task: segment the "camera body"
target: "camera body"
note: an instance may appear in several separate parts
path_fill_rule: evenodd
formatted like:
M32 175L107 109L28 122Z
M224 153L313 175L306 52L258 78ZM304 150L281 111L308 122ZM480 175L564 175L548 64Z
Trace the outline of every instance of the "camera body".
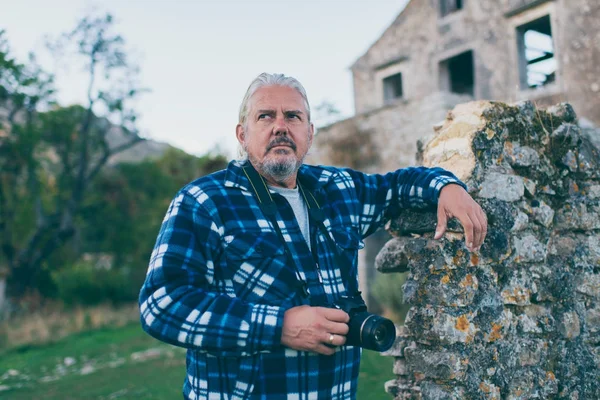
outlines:
M395 327L392 321L367 311L367 307L361 295L361 292L357 292L354 296L341 296L332 304L327 307L339 309L347 313L351 317L348 323L349 331L346 337L346 345L359 346L364 348L381 352L390 349L394 342L396 337L396 332Z

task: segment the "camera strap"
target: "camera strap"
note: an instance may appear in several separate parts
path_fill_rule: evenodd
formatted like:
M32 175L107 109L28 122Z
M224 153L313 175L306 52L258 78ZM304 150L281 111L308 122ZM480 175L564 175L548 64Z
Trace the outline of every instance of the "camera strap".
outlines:
M329 232L326 228L323 222L325 219L324 213L313 194L311 192L307 192L306 193L299 180L298 185L307 205L310 220L317 226L325 238L330 248L333 249L335 260L341 272L343 267L348 262L343 259L339 252L338 246L333 240ZM352 277L352 270L350 270L347 277L348 291L351 294L359 293L357 283ZM313 257L318 269L319 268L317 255L313 251Z
M278 210L264 179L255 169L249 161L242 169L247 177L258 200L259 206L262 212L271 222L277 234L284 246L285 254L296 267L295 272L303 294L305 297L309 297L308 284L302 279L297 267L279 226L276 216ZM299 177L298 186L307 206L310 220L321 232L324 236L329 246L333 251L336 262L340 269L347 263L339 253L338 247L331 237L324 224L325 217L324 213L313 194L304 190ZM356 280L352 278L351 270L347 280L348 286L348 293L354 294L359 293ZM318 258L315 252L315 247L314 245L312 253L320 282L321 280L321 274L318 263Z
M277 206L274 201L263 178L255 169L250 162L246 162L246 166L242 167L243 171L250 183L258 201L261 210L264 216L270 220L272 225L283 245L285 254L289 260L295 267L295 272L300 291L304 297L308 298L310 295L307 282L303 280L296 264L295 260L294 260L279 226L276 216L277 212Z

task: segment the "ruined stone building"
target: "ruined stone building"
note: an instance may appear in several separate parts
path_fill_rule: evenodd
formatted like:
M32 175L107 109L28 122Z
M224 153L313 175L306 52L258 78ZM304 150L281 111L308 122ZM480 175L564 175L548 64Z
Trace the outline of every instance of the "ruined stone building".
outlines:
M382 35L351 67L354 86L355 116L318 130L309 162L347 166L370 172L383 172L416 163L417 142L431 135L435 124L443 120L447 112L457 104L472 100L496 100L512 103L526 99L541 107L567 101L577 110L581 123L600 126L600 0L411 0ZM374 252L363 254L361 272L370 271ZM367 249L377 245L367 243ZM373 242L382 241L374 237Z

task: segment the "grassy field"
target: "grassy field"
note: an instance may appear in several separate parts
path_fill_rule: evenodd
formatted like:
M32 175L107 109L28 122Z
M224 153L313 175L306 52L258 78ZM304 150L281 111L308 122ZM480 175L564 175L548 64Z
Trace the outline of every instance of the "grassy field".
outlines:
M185 350L163 344L146 335L136 323L122 328L99 330L71 336L57 343L41 347L23 347L0 354L0 398L13 400L38 399L50 400L111 399L181 399L181 388L185 372ZM393 378L392 371L393 359L365 350L361 366L359 382L358 400L385 399L392 398L383 391L383 382Z

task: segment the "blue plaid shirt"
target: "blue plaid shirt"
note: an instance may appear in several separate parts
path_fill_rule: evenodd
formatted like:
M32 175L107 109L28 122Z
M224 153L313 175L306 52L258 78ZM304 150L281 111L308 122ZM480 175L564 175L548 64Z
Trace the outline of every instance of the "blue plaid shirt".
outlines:
M332 249L320 230L311 224L312 245L321 273L321 284L314 259L301 232L292 209L283 197L271 192L278 209L277 220L291 257L268 219L262 213L250 185L238 161L232 161L227 169L201 178L185 186L171 202L161 227L140 295L141 322L146 332L158 339L187 349L187 377L182 388L186 399L287 399L355 399L361 349L353 346L338 347L334 355L328 356L286 348L280 344L284 313L289 308L304 304L327 304L357 288L357 252L363 245L362 239L374 232L403 207L423 207L436 204L441 188L448 183L462 183L452 174L439 168L408 168L382 175L368 175L353 170L303 165L299 171L304 189L313 194L325 213L324 225L339 249ZM308 285L310 299L303 296L298 288L298 275ZM344 266L336 262L335 250L346 262Z

